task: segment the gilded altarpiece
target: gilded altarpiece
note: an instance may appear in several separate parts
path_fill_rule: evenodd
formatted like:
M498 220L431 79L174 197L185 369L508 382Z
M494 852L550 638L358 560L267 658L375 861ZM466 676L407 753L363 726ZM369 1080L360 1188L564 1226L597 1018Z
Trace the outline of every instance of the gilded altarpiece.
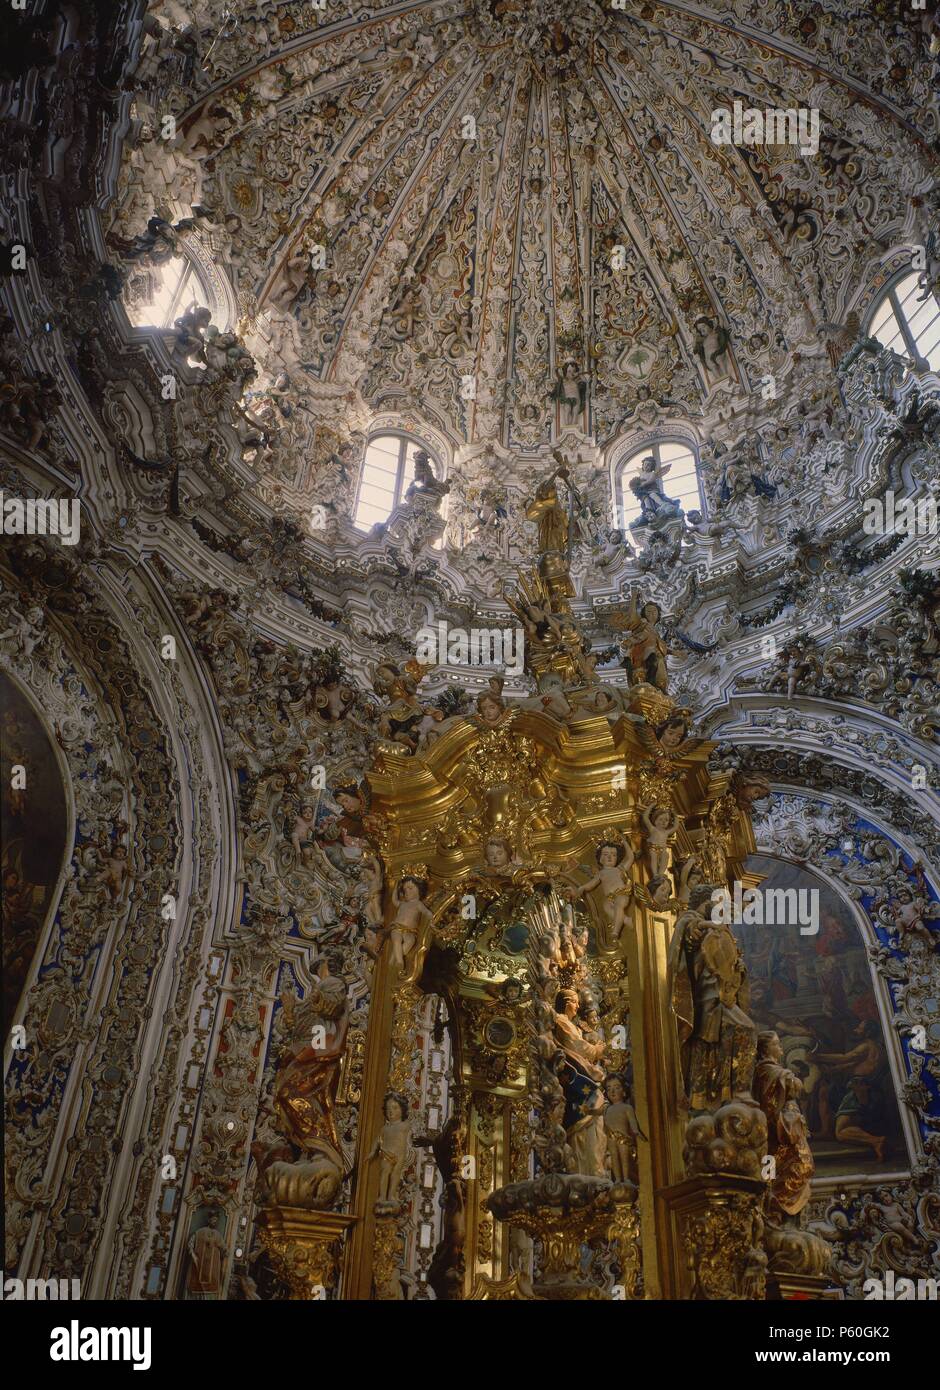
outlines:
M456 720L422 756L408 757L386 744L369 777L387 886L365 1060L354 1214L339 1297L401 1298L407 1206L387 1182L408 1172L409 1154L396 1158L395 1130L418 1097L422 1057L414 1042L427 994L442 1000L452 1051L450 1106L439 1133L410 1141L431 1151L442 1181L441 1231L426 1278L439 1300L689 1296L685 1207L674 1191L688 1176L683 1151L688 1108L676 1018L675 930L692 892L742 876L742 860L753 848L750 821L724 775L708 769L709 744L685 737L687 725L664 694L643 683L633 687L631 705L615 719L595 713L597 685L571 692L572 714L564 723L539 709L505 708L499 698L480 700L481 714ZM746 1209L744 1263L755 1240L764 1183L738 1174ZM652 810L669 828L665 835L645 829ZM682 737L659 738L671 716Z

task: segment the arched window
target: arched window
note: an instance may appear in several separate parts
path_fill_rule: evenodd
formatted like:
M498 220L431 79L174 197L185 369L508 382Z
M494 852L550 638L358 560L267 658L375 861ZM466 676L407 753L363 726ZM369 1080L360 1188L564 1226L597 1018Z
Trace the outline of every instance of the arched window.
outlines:
M663 478L663 488L667 496L679 501L684 511L705 510L698 476L696 455L689 444L675 440L645 443L625 457L618 465L616 479L616 499L621 519L617 529L622 529L641 516L641 504L630 488L630 480L639 473L642 460L652 454L664 470L668 464L668 470Z
M919 274L912 271L905 274L887 290L876 304L869 318L868 334L886 347L922 362L926 362L931 370L940 372L940 303L934 294L919 287Z
M415 455L422 450L428 454L434 474L439 478L442 472L440 463L421 442L404 435L382 434L371 439L366 448L354 513L354 525L360 530L368 530L378 522L384 522L405 497L408 487L413 480Z
M213 320L219 323L218 306L207 290L192 258L188 255L177 255L160 264L143 264L133 270L125 287L124 302L129 321L136 327L171 328L177 318L194 307L209 307L213 312Z

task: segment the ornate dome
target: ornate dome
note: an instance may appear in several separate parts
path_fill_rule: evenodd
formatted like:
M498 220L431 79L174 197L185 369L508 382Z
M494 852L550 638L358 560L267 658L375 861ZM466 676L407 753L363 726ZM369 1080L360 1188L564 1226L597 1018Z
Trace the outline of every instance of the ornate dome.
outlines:
M746 397L793 372L793 360L825 356L825 335L844 317L847 295L865 282L871 262L903 231L912 194L929 183L936 123L918 23L844 14L840 5L634 3L611 9L591 0L457 0L378 10L287 4L226 26L177 98L173 209L204 209L237 286L247 344L267 371L300 368L316 381L356 388L372 406L405 405L440 423L456 441L495 438L508 447L537 448L553 435L552 389L561 371L586 385L580 428L602 444L629 425L651 399L674 414L696 416L717 399ZM715 143L712 113L735 109L818 112L818 148ZM129 181L164 209L152 162L144 160ZM155 125L159 116L138 97L138 114Z

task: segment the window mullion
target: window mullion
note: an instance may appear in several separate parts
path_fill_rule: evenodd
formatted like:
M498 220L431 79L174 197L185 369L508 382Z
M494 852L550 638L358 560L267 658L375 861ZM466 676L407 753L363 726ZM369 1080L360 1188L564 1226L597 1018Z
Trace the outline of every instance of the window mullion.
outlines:
M889 292L889 299L904 341L907 351L915 360L918 356L917 345L910 330L906 314L900 303L894 286Z
M169 317L169 322L173 322L183 300L185 288L189 283L193 272L191 264L187 263L179 280L173 297L171 310Z
M408 441L402 436L399 441L399 450L398 467L396 487L395 502L396 507L401 504L403 493L404 475Z

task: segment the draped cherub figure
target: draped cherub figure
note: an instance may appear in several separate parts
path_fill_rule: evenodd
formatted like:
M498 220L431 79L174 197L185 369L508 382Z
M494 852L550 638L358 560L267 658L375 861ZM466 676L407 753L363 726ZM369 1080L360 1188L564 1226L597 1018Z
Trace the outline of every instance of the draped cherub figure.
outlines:
M428 887L425 882L410 874L401 879L395 891L396 913L388 929L391 945L392 960L400 971L404 971L406 958L413 952L419 933L432 919L432 914L422 901Z
M619 940L630 903L633 887L630 871L635 857L631 846L625 842L605 841L598 846L596 853L597 872L585 883L575 885L570 892L572 900L600 887L603 894L603 911L609 930L611 944L616 944Z
M655 805L642 811L641 819L646 832L646 854L651 876L656 878L665 877L669 872L671 861L670 841L681 821L670 806Z
M577 426L586 403L587 381L579 374L578 363L570 358L557 370L556 379L550 394L550 399L558 403L562 428Z
M607 1156L613 1182L637 1182L636 1140L640 1132L634 1107L630 1101L624 1080L618 1073L612 1073L607 1076L604 1087L608 1103L604 1112L604 1127L607 1139Z
M108 843L102 854L103 866L100 875L100 880L107 889L112 901L117 902L122 896L129 871L127 847L121 843Z
M291 838L291 843L299 860L304 863L308 862L303 853L308 846L312 846L316 817L315 806L309 802L305 802L300 806L299 811L295 818Z
M906 886L897 890L888 906L879 913L879 918L889 929L899 933L902 939L909 936L918 938L931 948L937 947L938 939L928 926L928 921L936 921L940 915L940 904Z
M369 1159L380 1158L379 1187L376 1208L393 1208L399 1205L399 1189L411 1148L411 1126L408 1117L408 1105L404 1097L396 1092L389 1092L385 1097L383 1108L385 1121L369 1154Z

